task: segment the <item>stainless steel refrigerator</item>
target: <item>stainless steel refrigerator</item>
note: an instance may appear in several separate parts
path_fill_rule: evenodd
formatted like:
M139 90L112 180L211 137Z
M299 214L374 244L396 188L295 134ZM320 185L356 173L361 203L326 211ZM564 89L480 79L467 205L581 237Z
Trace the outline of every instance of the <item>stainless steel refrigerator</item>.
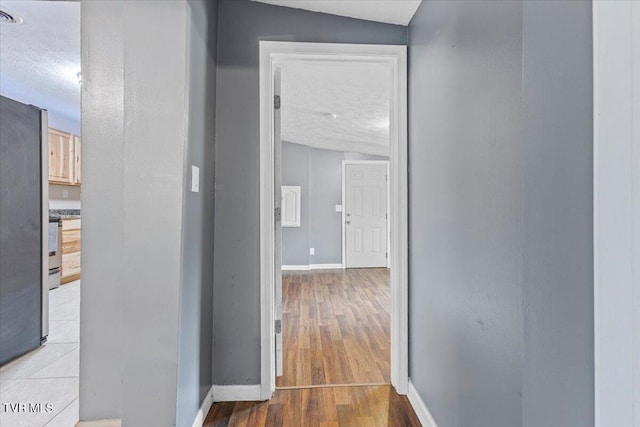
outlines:
M38 347L45 341L48 334L48 298L49 294L48 275L48 164L47 111L0 96L0 366Z

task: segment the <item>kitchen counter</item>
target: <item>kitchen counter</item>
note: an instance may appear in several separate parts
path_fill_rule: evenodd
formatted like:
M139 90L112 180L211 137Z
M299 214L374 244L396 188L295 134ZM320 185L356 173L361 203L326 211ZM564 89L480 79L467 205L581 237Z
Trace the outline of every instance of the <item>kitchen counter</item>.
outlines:
M49 211L49 217L51 218L70 219L74 219L81 218L80 211L79 209L54 209Z

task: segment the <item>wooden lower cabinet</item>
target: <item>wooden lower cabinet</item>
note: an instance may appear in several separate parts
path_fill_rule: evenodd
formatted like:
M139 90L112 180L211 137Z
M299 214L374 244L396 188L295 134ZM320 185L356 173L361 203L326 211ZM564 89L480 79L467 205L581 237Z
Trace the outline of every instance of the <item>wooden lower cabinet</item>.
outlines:
M80 279L81 253L81 220L78 218L62 218L62 254L61 283L63 284Z

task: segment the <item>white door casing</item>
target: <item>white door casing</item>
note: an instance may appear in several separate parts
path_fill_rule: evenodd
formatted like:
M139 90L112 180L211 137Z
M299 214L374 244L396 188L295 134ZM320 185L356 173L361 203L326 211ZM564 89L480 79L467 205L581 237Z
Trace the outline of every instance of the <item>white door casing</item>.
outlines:
M408 253L407 158L407 63L406 46L395 45L338 44L259 41L260 109L260 294L261 352L261 398L265 400L270 398L275 390L276 368L276 343L275 337L276 298L280 299L275 281L276 273L280 266L276 267L276 240L274 223L276 202L274 157L276 148L274 126L275 122L273 104L275 70L283 63L289 61L315 62L320 61L389 64L392 70L389 127L390 148L389 165L389 218L391 241L389 248L391 271L391 297L390 320L391 350L391 382L399 394L408 394Z
M595 373L595 427L640 427L640 1L593 1L594 131L594 309Z
M344 259L346 268L387 267L387 219L388 215L387 196L387 179L388 167L385 161L377 162L344 162L343 174L344 186L344 248Z
M281 72L280 68L275 68L273 78L273 89L274 95L273 100L273 106L274 151L274 155L273 159L274 169L274 192L273 197L275 205L274 232L275 241L274 260L274 284L275 290L274 311L275 317L274 321L275 335L275 364L276 376L281 376L283 372L283 347L282 324L282 207L282 188L281 183L282 179L281 156L281 112L280 107L281 97Z

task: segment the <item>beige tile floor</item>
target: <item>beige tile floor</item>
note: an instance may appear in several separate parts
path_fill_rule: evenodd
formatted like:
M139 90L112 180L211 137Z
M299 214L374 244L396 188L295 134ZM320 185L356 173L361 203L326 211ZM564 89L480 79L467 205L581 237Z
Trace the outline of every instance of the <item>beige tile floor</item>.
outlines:
M5 412L0 405L0 426L23 427L73 427L78 420L79 370L79 324L80 302L80 281L76 281L50 291L50 333L46 344L14 361L0 368L0 402L50 403L54 406L52 412L28 413L19 413Z

